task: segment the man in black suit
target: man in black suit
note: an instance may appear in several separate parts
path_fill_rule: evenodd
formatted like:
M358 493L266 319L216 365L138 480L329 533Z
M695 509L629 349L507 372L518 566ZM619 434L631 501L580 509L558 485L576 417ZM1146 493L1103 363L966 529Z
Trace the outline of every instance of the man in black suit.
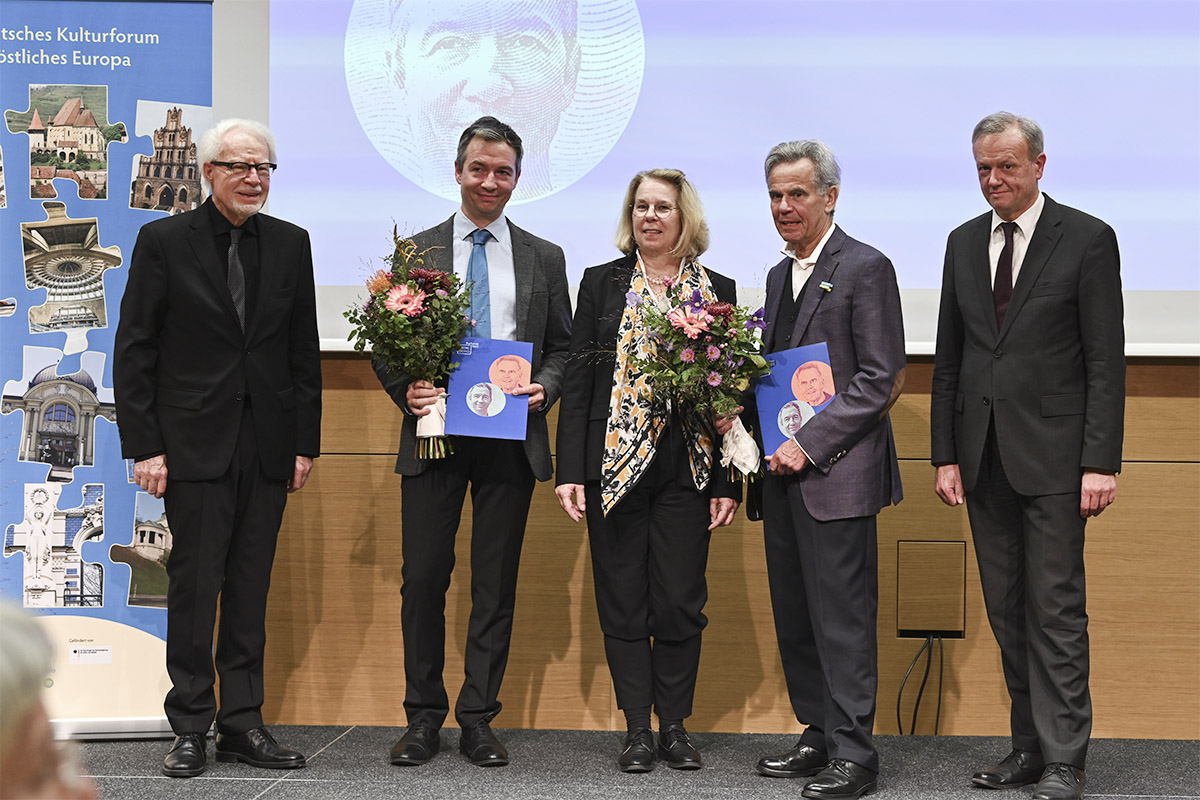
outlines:
M840 170L831 150L821 141L780 143L767 157L765 167L774 223L785 242L784 257L767 276L765 349L767 353L826 342L833 376L833 398L769 457L769 474L762 482L762 511L772 607L789 696L798 721L808 726L793 750L759 760L758 772L773 777L813 777L801 793L808 798L855 798L876 790L879 761L872 734L878 678L876 624L878 597L876 516L881 509L902 499L902 488L888 410L902 389L906 364L900 299L893 265L881 252L846 235L832 220L840 189Z
M482 117L462 132L454 167L462 198L461 208L450 219L413 237L419 251L427 251L426 265L466 278L475 249L485 250L490 302L484 333L476 326L473 335L533 343L531 384L513 390L513 400L527 399L529 418L525 441L455 437L453 455L428 461L415 457L416 417L431 413L442 389L390 371L378 360L373 364L382 384L404 414L396 472L402 476L402 620L408 729L390 752L393 765L421 765L440 749L440 729L450 708L443 680L445 637L445 597L454 563L454 542L468 485L473 505L471 556L472 609L467 632L464 681L454 712L461 729L460 750L477 766L505 766L509 754L489 726L501 709L498 696L508 656L520 554L533 487L553 474L545 414L558 397L571 335L571 313L562 248L514 226L503 213L520 176L523 143L511 127L491 117ZM486 322L476 310L476 325Z
M274 136L260 123L230 118L202 135L197 153L211 198L196 210L149 223L141 228L133 254L115 340L114 387L123 456L135 459L135 481L164 502L174 541L168 565L167 666L172 683L164 708L176 737L162 769L170 777L193 777L205 770L205 734L216 716L216 759L270 768L304 767L304 755L278 746L262 725L263 663L267 593L278 532L288 493L302 488L319 453L321 378L312 261L308 235L303 229L258 212L266 201L275 160ZM220 704L214 696L213 631L219 593L222 617L215 655L216 673L220 675Z
M1124 400L1123 310L1116 236L1104 222L1056 202L1038 190L1045 162L1042 131L1033 121L1003 111L982 119L971 137L981 188L992 210L951 232L946 251L932 390L932 455L938 496L948 505L967 505L989 619L1001 650L1003 670L1011 700L1012 753L995 766L974 774L975 785L1001 788L1039 782L1032 797L1043 800L1083 797L1084 765L1091 726L1087 624L1083 556L1085 522L1113 502L1121 459Z

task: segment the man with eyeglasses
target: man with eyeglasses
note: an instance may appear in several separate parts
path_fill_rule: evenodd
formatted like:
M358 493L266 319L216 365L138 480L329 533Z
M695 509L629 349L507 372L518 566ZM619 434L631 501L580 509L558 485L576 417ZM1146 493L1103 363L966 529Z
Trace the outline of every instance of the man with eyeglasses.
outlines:
M169 777L195 777L206 769L206 733L216 716L216 760L279 769L304 767L303 754L277 745L262 721L266 601L276 541L288 493L303 488L319 450L321 379L312 260L307 231L259 212L267 198L275 163L274 137L265 126L248 120L226 119L203 134L197 147L203 182L212 195L200 208L143 225L134 249L115 339L114 386L123 456L135 460L135 482L164 502L174 541L168 564L166 661L172 685L164 706L176 737L161 770ZM221 610L214 665L213 632L219 593ZM214 675L220 675L220 702L214 695Z

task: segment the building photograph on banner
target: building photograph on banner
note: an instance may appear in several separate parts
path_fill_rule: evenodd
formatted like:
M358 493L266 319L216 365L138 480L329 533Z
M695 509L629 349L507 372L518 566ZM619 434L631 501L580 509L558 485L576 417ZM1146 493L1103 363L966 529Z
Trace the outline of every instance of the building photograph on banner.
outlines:
M160 501L146 500L132 483L117 433L112 370L114 338L130 260L139 229L148 221L195 208L203 201L194 141L212 123L212 5L208 2L74 2L70 0L4 0L0 95L0 379L0 435L6 481L0 488L0 529L4 534L0 595L42 617L59 657L45 699L55 721L76 732L103 734L157 733L167 729L162 704L165 688L165 558L172 546L170 527Z

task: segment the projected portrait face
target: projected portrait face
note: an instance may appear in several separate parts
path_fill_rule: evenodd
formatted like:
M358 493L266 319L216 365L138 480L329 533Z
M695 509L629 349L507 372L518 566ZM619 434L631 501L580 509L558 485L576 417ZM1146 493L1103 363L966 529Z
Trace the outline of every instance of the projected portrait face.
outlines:
M780 431L786 436L790 438L796 434L807 420L815 416L815 411L808 403L801 401L791 401L782 406L777 417L777 424Z
M793 373L792 388L794 396L812 406L819 406L831 400L833 395L832 386L832 376L829 366L820 361L812 361L804 363Z
M505 398L499 387L487 382L482 382L472 386L468 391L467 398L468 408L475 414L482 417L488 417L493 416L503 410L505 403Z
M528 361L520 357L512 355L505 355L496 359L489 368L489 380L498 386L504 394L512 394L513 390L530 383L531 366Z
M513 126L526 145L517 202L551 194L589 171L615 142L629 118L640 86L642 61L641 30L633 0L355 0L346 35L346 81L361 124L377 150L403 174L430 191L453 198L453 165L457 136L478 117L492 115ZM607 96L601 102L587 87L603 80ZM601 119L615 114L622 119L615 131ZM615 63L632 57L637 69Z

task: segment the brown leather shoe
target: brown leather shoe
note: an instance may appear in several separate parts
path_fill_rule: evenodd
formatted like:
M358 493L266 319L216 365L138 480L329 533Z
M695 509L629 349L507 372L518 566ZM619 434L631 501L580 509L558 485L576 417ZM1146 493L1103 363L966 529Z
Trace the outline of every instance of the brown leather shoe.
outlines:
M984 788L1001 789L1022 786L1033 783L1039 779L1045 766L1041 754L1019 749L1015 749L995 766L976 772L971 779L973 784Z
M1084 770L1062 763L1051 763L1046 766L1032 796L1032 800L1079 800L1083 798L1086 781Z
M759 774L771 777L787 778L810 777L819 773L830 763L827 753L799 742L794 748L784 753L763 757L757 763L756 768Z

